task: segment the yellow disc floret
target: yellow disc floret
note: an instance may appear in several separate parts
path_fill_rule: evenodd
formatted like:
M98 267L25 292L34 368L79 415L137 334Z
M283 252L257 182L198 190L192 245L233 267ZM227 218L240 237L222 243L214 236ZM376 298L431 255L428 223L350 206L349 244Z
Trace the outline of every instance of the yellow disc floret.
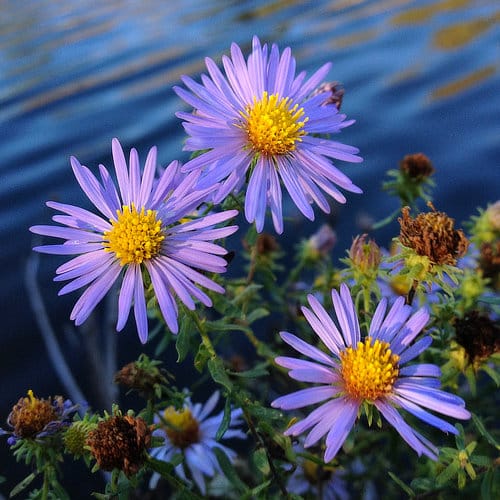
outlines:
M304 116L304 108L299 108L298 104L292 105L290 98L282 98L277 94L270 94L264 92L260 101L255 97L252 105L248 105L241 114L244 121L242 127L246 130L250 146L258 153L269 156L286 154L296 149L296 143L301 141L301 137L307 133L302 129L309 118Z
M193 416L191 412L188 408L177 410L172 406L166 408L163 414L163 419L166 425L164 430L174 446L183 449L194 443L200 442L200 434L199 423Z
M393 385L399 375L399 356L392 353L389 343L377 340L372 343L372 337L367 337L365 341L359 342L356 348L350 347L340 353L341 365L341 373L343 380L345 392L353 399L373 401L391 392Z
M120 261L121 266L132 263L139 264L157 255L160 251L162 242L165 237L162 231L161 222L158 218L155 210L145 210L143 206L139 212L133 203L131 206L124 205L121 211L117 210L117 220L111 220L112 228L104 234L104 246L106 251L113 252Z

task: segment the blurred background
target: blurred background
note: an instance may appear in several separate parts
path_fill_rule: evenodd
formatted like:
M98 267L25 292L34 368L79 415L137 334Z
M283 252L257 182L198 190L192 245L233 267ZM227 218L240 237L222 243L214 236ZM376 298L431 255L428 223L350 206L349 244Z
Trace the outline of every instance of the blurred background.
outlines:
M35 242L28 229L31 225L49 223L52 212L44 206L47 199L90 207L75 182L69 163L70 154L93 169L101 162L111 169L111 138L118 137L126 151L135 146L144 160L150 146L157 145L161 164L189 158L182 150L183 128L174 113L185 107L171 89L185 73L199 80L206 55L218 61L234 41L248 54L254 33L263 41L293 48L299 70L313 71L328 60L334 63L328 79L342 83L346 91L341 110L357 123L343 131L338 140L360 148L363 164L337 164L365 193L361 195L348 194L345 206L332 205L333 213L328 217L318 212L314 225L301 218L286 224L282 244L289 248L327 221L334 226L339 239L334 257L343 256L354 236L398 207L398 201L383 194L380 186L388 169L396 168L405 154L423 151L436 167L434 205L456 219L458 227L473 213L500 198L500 76L499 72L500 6L497 0L403 0L273 1L215 0L171 2L160 0L94 2L90 0L15 1L0 0L0 230L2 345L0 352L0 420L3 427L12 405L31 388L40 397L65 393L66 388L56 376L28 298L25 283L26 263ZM91 323L85 332L74 330L68 318L75 296L56 297L59 286L51 281L62 259L43 255L36 275L54 332L87 400L98 409L103 402L96 385L112 390L110 380L95 380L95 366L100 366L99 339ZM117 336L118 366L135 359L143 349L132 327ZM23 466L13 468L3 440L0 444L0 475L10 475L0 489L5 496L27 472ZM166 367L182 381L184 367L175 364L175 352L165 354ZM393 225L373 233L379 244L386 244L398 229ZM72 493L74 498L87 498L89 491ZM287 213L295 215L294 208L287 204ZM85 334L96 344L91 348Z

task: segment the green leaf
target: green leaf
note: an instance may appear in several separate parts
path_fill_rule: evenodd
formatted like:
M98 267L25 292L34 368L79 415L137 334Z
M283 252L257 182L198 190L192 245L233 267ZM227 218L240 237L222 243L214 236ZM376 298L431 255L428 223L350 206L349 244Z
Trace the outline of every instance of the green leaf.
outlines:
M244 493L248 491L247 487L241 480L237 474L234 468L226 454L218 447L214 447L213 450L216 456L220 466L224 474L231 483L240 493Z
M9 498L11 498L18 494L26 488L34 480L37 475L38 474L32 473L31 473L14 487L10 493Z
M494 468L487 471L484 475L481 485L481 500L492 500L499 497L500 493L500 472L498 468Z
M201 373L202 373L206 364L208 359L210 358L210 354L204 344L203 343L199 345L198 351L195 357L194 361L194 365L197 370Z
M255 309L250 313L245 318L248 324L250 324L257 320L267 316L270 314L268 310L262 307L259 307Z
M266 451L262 448L258 448L253 454L253 462L255 466L264 476L268 476L270 472L270 465L267 456Z
M389 471L388 472L388 473L391 478L408 496L412 498L415 497L415 492L407 485L401 480L393 473Z
M482 455L477 455L470 457L469 460L472 464L482 467L487 467L491 466L492 461L489 457Z
M191 342L191 335L193 332L193 328L192 321L186 316L182 322L180 328L179 332L176 338L176 348L178 355L177 363L181 363L186 357L189 351L190 346Z
M216 433L215 439L218 441L221 439L229 427L231 418L231 402L228 396L225 403L223 417L220 425Z
M436 483L441 486L443 486L455 476L456 476L460 468L458 462L454 461L446 467L437 477L436 479Z
M481 436L482 436L493 446L497 449L500 449L500 445L499 444L492 435L488 432L480 418L473 413L472 414L472 420L477 429Z
M233 390L233 385L228 376L222 360L218 358L210 358L208 361L208 368L211 375L214 381L219 384L223 386L230 392Z
M486 364L485 364L480 368L489 375L495 383L497 387L500 386L500 374L494 369L490 366Z
M272 484L272 480L268 480L256 487L249 491L245 497L246 498L253 499L258 498L258 495Z
M236 372L230 371L231 375L237 377L250 378L254 378L268 375L269 373L265 367L267 366L267 362L263 362L258 364L253 368L249 370L240 372Z

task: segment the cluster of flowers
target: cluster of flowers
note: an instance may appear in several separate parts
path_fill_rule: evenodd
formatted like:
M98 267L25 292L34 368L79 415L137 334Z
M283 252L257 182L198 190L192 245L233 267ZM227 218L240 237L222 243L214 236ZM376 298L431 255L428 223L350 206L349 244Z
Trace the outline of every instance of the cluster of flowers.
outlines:
M58 268L55 281L67 281L60 295L86 287L70 313L77 326L84 322L115 283L119 281L117 331L124 329L132 308L140 342L148 342L148 309L157 309L170 333L179 334L189 311L195 311L197 304L213 307L215 294L225 294L219 275L228 269L228 251L221 242L239 229L232 223L242 202L246 222L255 225L257 260L274 249L261 242L268 211L276 234L284 231L282 186L304 216L314 221L313 202L327 214L330 209L325 193L341 203L347 201L339 189L357 194L362 191L330 161L361 162L357 149L329 138L354 122L340 112L343 90L336 85L322 83L331 66L327 63L306 80L306 73L296 73L296 64L289 48L269 47L254 37L252 51L246 59L236 43L222 60L224 74L212 59L206 59L207 72L199 83L186 76L175 92L195 111L178 113L188 136L184 149L195 154L184 166L175 160L165 168L158 167L156 147L151 148L142 170L136 149L131 149L128 163L118 139L111 141L117 185L106 167L99 165L99 178L73 156L70 163L79 185L99 213L55 201L46 204L61 213L52 218L58 225L39 225L29 228L35 234L63 239L62 243L34 247L37 252L75 256ZM311 413L270 435L293 442L293 453L302 458L302 471L330 467L363 411L370 422L377 411L417 453L437 461L440 450L405 420L401 410L442 431L458 435L459 429L431 412L463 420L471 418L462 398L440 389L441 370L435 363L415 362L431 346L430 311L421 299L431 291L448 293L458 282L458 260L467 253L469 242L462 231L454 229L453 219L433 208L412 218L408 207L403 209L397 249L388 258L366 234L355 239L346 259L347 271L335 283L315 282L317 293L307 295L307 304L300 306L301 327L294 333L280 331L281 340L306 359L271 353L251 332L247 335L277 373L284 368L292 379L301 383L296 391L266 403L287 413L320 403ZM170 397L169 405L154 405L137 416L114 409L112 414L75 416L75 406L60 399L21 398L10 414L10 445L19 447L27 440L39 444L46 436L61 436L65 449L75 456L93 457L101 470L121 472L130 479L146 469L152 472L148 485L154 489L162 476L178 491L192 480L201 494L207 494L207 479L223 473L238 487L245 488L233 472L237 453L219 442L221 438L247 438L246 427L264 453L269 475L290 475L290 489L296 477L284 466L278 472L265 437L264 426L255 427L256 411L247 396L238 396L196 311L191 320L201 334L209 373L223 388L228 400L224 411L211 416L221 395L216 391L204 405L192 403L188 393L171 391L162 371L147 357L120 370L116 381L143 394L149 402ZM426 197L433 168L423 155L408 156L386 187L407 204ZM316 264L328 253L333 235L324 228L303 246L301 265ZM499 205L489 209L490 254L498 260ZM342 477L333 475L331 497L346 498ZM306 460L305 450L316 446L325 437L320 459ZM270 408L260 408L262 414L282 419L287 416ZM269 487L287 488L279 480L273 487L268 481L255 495ZM334 317L328 313L327 296L331 295ZM382 260L389 264L390 272L380 272ZM400 293L396 299L396 276ZM249 277L256 273L255 261Z

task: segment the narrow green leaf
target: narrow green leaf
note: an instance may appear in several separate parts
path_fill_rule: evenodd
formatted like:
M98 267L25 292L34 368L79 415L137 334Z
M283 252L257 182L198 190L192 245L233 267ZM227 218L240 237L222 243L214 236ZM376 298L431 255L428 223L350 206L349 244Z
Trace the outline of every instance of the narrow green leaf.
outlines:
M485 364L480 368L484 371L490 376L495 383L497 387L500 386L500 374L494 369L490 366L486 364Z
M258 364L253 368L249 370L240 372L230 372L232 376L240 377L245 378L254 378L263 376L267 376L269 373L266 368L268 362L263 362Z
M223 417L220 425L216 433L215 439L218 441L221 439L229 427L231 418L231 402L228 396L225 403Z
M392 480L411 498L415 498L415 492L407 485L401 480L393 473L389 471L388 472L388 473Z
M204 343L200 344L196 355L194 361L194 365L197 370L201 373L202 373L204 369L208 359L210 358L210 354L204 344L202 344Z
M249 491L245 497L246 498L253 499L258 498L258 495L272 484L272 480L267 480L269 481L266 481Z
M192 322L186 316L182 323L178 334L176 338L176 348L178 355L177 363L181 363L186 357L189 351L190 346L191 334L193 332L192 327Z
M208 368L213 379L217 383L224 386L230 393L233 389L233 385L228 376L225 368L222 361L218 358L210 358L208 361Z
M454 461L446 467L436 478L436 483L441 486L443 486L455 476L456 476L459 470L459 464L455 461Z
M264 476L268 476L270 472L270 465L267 456L266 451L262 448L258 448L253 454L253 462L255 466Z
M213 450L217 458L219 464L224 474L231 483L240 493L244 493L248 491L247 487L241 480L237 474L234 468L226 454L218 447L214 447Z
M257 320L267 316L269 315L269 311L263 307L259 307L251 311L246 317L246 321L250 324Z
M30 483L35 479L35 478L37 474L33 473L31 473L14 487L10 493L9 498L11 498L18 494L31 484Z
M482 467L490 467L492 462L492 461L489 457L482 455L477 455L470 457L469 461L473 464Z
M481 436L482 436L493 446L498 449L500 449L500 445L499 444L495 439L487 430L480 418L473 413L472 414L472 420Z

